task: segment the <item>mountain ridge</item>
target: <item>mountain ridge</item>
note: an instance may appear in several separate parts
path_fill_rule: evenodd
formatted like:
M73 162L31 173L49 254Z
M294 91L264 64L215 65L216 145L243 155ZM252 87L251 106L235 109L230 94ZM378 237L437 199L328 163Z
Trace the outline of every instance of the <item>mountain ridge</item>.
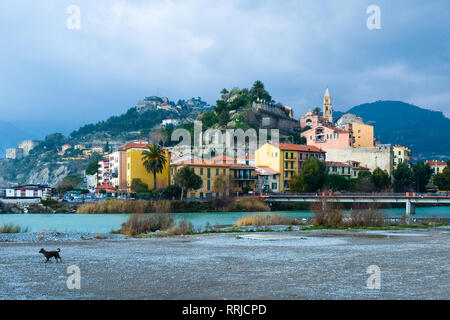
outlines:
M445 116L443 112L423 108L407 103L401 101L387 100L379 100L374 102L366 103L355 106L351 108L346 112L335 112L335 115L339 116L345 113L351 113L362 118L364 122L374 125L374 136L383 143L406 146L412 150L414 160L423 160L431 158L442 159L450 158L450 119Z

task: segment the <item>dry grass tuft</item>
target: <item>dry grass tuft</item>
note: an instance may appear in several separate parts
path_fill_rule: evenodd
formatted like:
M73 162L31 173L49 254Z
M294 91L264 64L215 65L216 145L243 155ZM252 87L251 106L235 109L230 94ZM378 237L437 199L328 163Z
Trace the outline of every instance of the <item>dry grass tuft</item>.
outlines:
M229 205L228 205L224 207L224 211L237 211L250 212L263 211L265 212L270 211L270 206L265 202L259 199L245 198L246 199L237 200L230 202Z
M345 227L379 227L384 226L384 222L385 220L383 214L375 209L367 209L365 210L353 210L350 215L350 218L345 221Z
M150 201L140 200L133 201L125 200L120 200L113 199L101 202L86 203L82 205L77 209L77 213L95 214L100 213L145 213L152 212L152 204Z
M311 203L310 208L313 214L313 219L312 221L314 225L321 226L339 227L342 225L343 217L343 213L341 207L338 203L328 203L324 201L318 202Z
M10 224L5 224L1 226L0 227L0 233L19 233L28 232L28 228L23 228L18 225L14 225L9 223Z
M172 226L167 230L160 235L164 236L183 235L191 234L195 232L195 230L191 222L188 221L184 219L179 221L177 225Z
M299 220L278 215L279 214L256 214L252 215L246 216L240 218L236 221L235 225L239 227L246 226L258 226L281 225L298 225L302 223Z
M134 236L145 233L150 232L154 232L158 230L166 230L173 226L174 220L172 216L167 214L134 214L124 223L123 223L121 228L120 233L124 234L128 236Z

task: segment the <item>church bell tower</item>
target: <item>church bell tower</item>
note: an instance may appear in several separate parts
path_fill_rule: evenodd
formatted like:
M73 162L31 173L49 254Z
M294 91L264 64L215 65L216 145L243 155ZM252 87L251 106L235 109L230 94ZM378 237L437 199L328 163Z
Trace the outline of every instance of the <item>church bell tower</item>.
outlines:
M324 96L323 103L323 117L328 120L326 121L333 122L333 109L331 101L331 99L328 88L327 88Z

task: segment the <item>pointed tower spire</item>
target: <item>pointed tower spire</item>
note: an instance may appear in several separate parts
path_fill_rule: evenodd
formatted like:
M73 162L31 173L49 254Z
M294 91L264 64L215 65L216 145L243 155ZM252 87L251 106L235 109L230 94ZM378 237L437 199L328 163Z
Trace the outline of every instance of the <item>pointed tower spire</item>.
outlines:
M333 109L331 101L331 98L328 87L327 86L325 93L323 101L323 117L329 121L329 122L333 122Z

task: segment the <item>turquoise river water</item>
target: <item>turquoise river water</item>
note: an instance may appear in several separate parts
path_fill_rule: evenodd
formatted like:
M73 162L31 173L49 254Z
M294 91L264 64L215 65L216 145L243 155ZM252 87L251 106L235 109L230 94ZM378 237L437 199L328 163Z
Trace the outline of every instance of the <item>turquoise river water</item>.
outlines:
M10 223L26 228L31 232L49 231L68 232L80 232L107 233L113 230L120 229L122 223L127 220L130 214L0 214L0 226ZM195 228L203 228L209 222L211 226L218 225L232 225L242 216L253 214L248 212L227 212L223 213L178 213L174 215L176 220L185 219L192 222ZM420 207L416 209L416 214L412 218L450 218L450 207ZM311 217L311 211L289 211L287 212L271 212L282 215L297 218L307 218ZM386 209L380 210L388 217L399 218L404 214L405 209L397 208L395 209Z

